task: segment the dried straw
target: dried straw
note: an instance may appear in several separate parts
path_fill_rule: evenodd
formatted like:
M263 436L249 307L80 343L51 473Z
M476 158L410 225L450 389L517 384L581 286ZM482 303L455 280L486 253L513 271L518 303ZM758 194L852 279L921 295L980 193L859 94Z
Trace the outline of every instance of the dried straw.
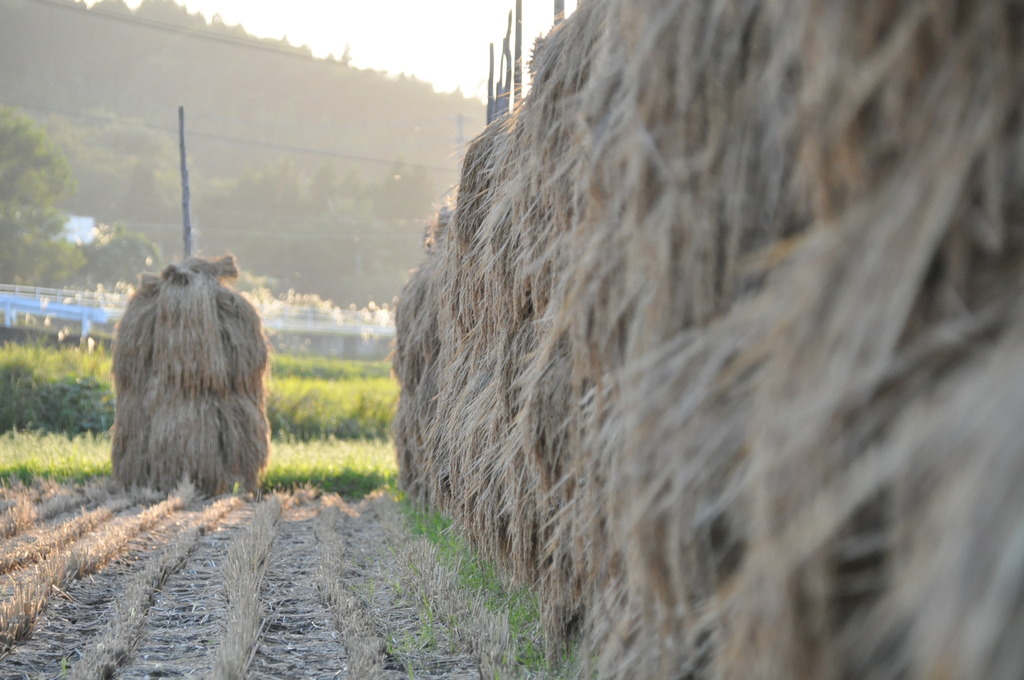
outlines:
M171 489L186 475L203 493L218 494L238 486L254 491L267 461L269 428L265 412L265 381L268 363L268 347L257 310L240 295L223 283L239 275L232 256L212 261L195 258L167 267L160 277L146 275L118 325L114 354L114 379L118 396L113 439L113 475L122 484Z
M395 370L403 386L396 431L404 486L414 498L445 512L511 579L538 586L552 652L581 630L598 677L784 678L1017 677L1024 661L1024 549L1024 455L1021 430L1024 306L1024 4L1019 0L937 3L902 0L712 0L588 0L537 48L534 88L514 115L488 128L467 150L457 201L400 302Z

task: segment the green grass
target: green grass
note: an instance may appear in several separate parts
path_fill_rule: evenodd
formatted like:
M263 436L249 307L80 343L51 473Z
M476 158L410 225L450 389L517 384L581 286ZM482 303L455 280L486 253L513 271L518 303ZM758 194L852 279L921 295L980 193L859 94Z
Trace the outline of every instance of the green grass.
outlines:
M68 347L49 347L41 345L6 343L0 349L0 369L19 369L33 375L41 381L56 381L72 376L79 378L89 377L109 384L111 361L109 354L100 350L89 352L76 348Z
M270 379L267 412L275 436L306 440L328 437L348 439L361 438L383 439L389 436L391 423L394 417L399 390L397 383L388 377L358 378L343 380L275 376Z
M336 492L348 497L360 497L380 488L393 488L397 470L393 445L388 441L356 441L323 440L312 442L285 441L273 443L264 485L269 490L311 485L327 492ZM70 438L59 434L11 431L0 435L0 479L9 481L17 478L26 483L37 477L63 481L80 481L111 474L110 439L104 435L85 434Z
M0 348L0 369L17 366L29 371L41 380L56 381L72 375L78 378L89 377L110 385L112 360L109 352L99 349L90 352L74 347L51 347L38 344L5 343ZM359 361L320 357L271 354L271 374L275 377L311 378L325 380L362 380L391 378L391 367L388 361Z
M480 558L470 546L457 535L450 520L435 512L421 510L406 499L400 499L399 505L410 533L424 537L437 546L440 558L447 567L457 569L459 586L471 592L479 593L486 607L495 612L503 608L508 611L510 630L518 663L525 668L542 674L560 676L562 667L572 663L568 659L554 668L547 660L544 648L539 602L536 595L527 588L510 589L505 586L493 564Z
M35 433L11 431L0 435L0 478L7 480L19 479L27 483L36 477L65 481L80 482L92 478L111 474L110 443L106 437L89 433L70 438L55 433Z
M304 442L295 441L274 443L270 463L266 475L264 486L270 489L289 489L305 485L311 485L326 492L336 492L347 497L361 497L381 488L393 489L396 482L397 464L393 444L387 440L365 441L341 441L334 438L316 441Z
M272 358L272 375L280 377L309 378L324 380L354 380L387 379L391 377L391 364L386 361L363 361L323 358L310 356L280 355L274 354Z
M268 412L273 436L284 440L332 437L346 439L383 439L389 436L397 401L398 389L387 362L364 362L325 358L272 355L270 379L268 385ZM0 432L14 429L47 431L73 435L83 432L105 433L113 422L115 401L111 377L111 355L103 350L88 352L77 348L8 344L0 346Z

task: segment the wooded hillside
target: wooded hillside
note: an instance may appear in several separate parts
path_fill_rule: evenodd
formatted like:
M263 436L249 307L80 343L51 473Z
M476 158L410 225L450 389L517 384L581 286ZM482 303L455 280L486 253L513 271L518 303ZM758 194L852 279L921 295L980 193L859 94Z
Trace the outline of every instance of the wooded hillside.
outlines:
M456 180L458 118L462 115L466 137L483 127L483 105L458 93L437 94L427 82L349 66L346 59L319 60L285 42L252 38L242 29L191 14L170 0L145 0L135 12L118 0L101 0L90 9L69 0L0 0L0 105L11 105L40 122L69 160L79 189L59 207L144 234L160 243L163 264L180 258L180 191L178 177L177 106L185 105L194 220L204 253L235 252L244 271L267 276L277 289L317 293L341 303L390 300L418 259L425 219Z

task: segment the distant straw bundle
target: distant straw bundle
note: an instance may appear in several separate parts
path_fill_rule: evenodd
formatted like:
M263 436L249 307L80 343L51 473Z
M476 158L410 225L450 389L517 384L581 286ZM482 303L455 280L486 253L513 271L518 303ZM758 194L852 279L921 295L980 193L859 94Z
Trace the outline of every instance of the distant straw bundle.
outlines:
M117 399L112 452L114 477L122 484L150 486L162 490L174 488L185 475L204 493L218 494L239 486L254 491L267 461L269 429L265 411L265 380L269 355L258 312L238 293L222 284L225 279L235 279L239 273L231 256L212 261L194 257L166 268L160 277L145 275L116 330L113 368Z
M400 304L396 371L403 386L397 435L406 489L442 510L515 580L538 585L552 650L581 629L600 678L1018 678L1024 659L1024 533L1024 431L1019 420L1024 401L1024 1L927 3L910 0L712 0L589 0L540 45L533 91L511 118L484 131L467 152L456 206Z

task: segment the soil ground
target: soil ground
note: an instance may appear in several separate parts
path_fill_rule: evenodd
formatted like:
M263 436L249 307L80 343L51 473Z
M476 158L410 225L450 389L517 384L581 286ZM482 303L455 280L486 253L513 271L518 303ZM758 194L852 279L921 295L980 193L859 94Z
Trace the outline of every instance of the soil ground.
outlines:
M0 678L114 677L136 680L173 677L320 678L480 678L493 674L481 668L480 657L436 621L423 621L431 616L409 575L417 571L401 563L408 544L414 542L396 518L395 502L383 495L351 504L307 490L260 500L236 498L194 499L186 491L176 505L167 498L134 499L116 491L86 493L71 486L45 492L0 488L0 509L10 520L0 548L2 611L0 615ZM256 602L255 624L244 622L242 596L232 594L230 555L253 541L254 517L267 502L280 504L267 553L248 556ZM239 639L255 639L240 650L228 650L233 629L254 628ZM104 508L113 510L78 531L71 531L88 513ZM31 503L35 515L19 521ZM52 538L64 531L68 540Z

